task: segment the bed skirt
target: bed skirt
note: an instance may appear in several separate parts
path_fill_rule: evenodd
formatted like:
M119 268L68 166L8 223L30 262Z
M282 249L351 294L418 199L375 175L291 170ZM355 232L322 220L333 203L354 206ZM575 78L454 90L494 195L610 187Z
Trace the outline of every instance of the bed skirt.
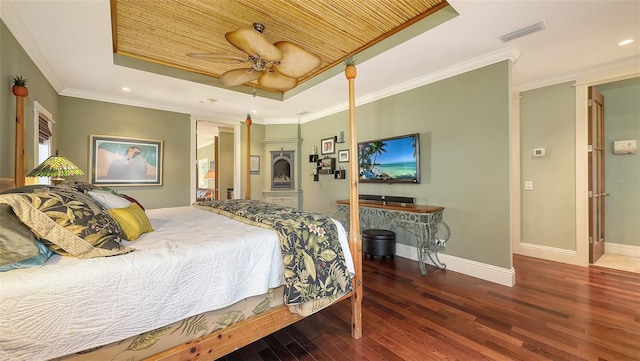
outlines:
M269 290L267 294L251 297L243 300L223 309L206 312L136 336L114 343L58 358L53 360L91 361L100 360L123 361L138 361L159 353L165 350L190 341L241 321L252 316L263 312L270 308L283 306L283 286Z

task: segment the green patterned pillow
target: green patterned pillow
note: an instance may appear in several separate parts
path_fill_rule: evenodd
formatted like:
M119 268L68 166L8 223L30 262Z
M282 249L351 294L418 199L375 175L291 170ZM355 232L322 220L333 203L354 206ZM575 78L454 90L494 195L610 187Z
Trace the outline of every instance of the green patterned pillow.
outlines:
M41 192L17 194L2 196L4 197L13 197L4 201L10 201L14 211L21 221L31 228L34 233L54 252L62 255L86 258L115 255L129 252L133 250L122 245L123 234L121 228L115 220L105 212L88 196L72 190L53 189L48 192ZM22 202L15 198L22 198Z

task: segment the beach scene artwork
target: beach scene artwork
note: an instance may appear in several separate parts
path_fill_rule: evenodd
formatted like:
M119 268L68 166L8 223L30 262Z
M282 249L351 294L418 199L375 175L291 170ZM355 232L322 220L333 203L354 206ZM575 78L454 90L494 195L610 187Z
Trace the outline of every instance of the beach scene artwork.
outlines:
M417 134L366 142L359 143L359 155L360 177L360 181L385 182L406 182L417 183L419 178L419 139Z

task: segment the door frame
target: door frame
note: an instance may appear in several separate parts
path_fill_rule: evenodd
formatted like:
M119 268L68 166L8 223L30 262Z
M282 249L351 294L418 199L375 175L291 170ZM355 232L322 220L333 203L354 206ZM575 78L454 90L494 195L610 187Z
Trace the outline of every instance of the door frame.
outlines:
M241 127L244 122L238 121L220 120L216 120L201 116L196 116L192 115L190 118L190 180L189 184L196 184L197 178L196 174L197 162L196 148L197 144L196 123L199 121L204 121L225 127L233 127L234 131L234 163L233 170L234 175L233 179L234 191L234 198L239 198L241 193L241 153ZM190 203L194 203L196 199L196 189L194 188L190 194Z
M589 176L590 180L589 203L589 263L593 265L604 254L605 246L605 198L606 194L605 185L605 152L606 148L605 139L605 119L604 115L605 109L604 97L596 87L591 85L588 89L589 98L588 102L589 106L589 127L590 149L588 157L589 161Z
M576 161L576 198L576 260L575 264L583 266L589 266L589 212L588 181L590 176L588 166L588 88L592 86L623 80L640 76L640 65L629 69L625 69L587 77L577 80L575 86L576 94L575 98L576 114L575 141L576 149L575 153Z

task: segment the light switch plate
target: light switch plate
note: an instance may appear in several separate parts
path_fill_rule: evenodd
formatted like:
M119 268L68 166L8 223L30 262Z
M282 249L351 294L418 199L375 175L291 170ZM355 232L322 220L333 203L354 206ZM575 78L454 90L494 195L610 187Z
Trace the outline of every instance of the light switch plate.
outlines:
M545 155L545 148L534 148L533 151L533 156L536 157L544 157Z
M533 189L533 181L525 181L524 184L524 190L527 191L532 191Z

